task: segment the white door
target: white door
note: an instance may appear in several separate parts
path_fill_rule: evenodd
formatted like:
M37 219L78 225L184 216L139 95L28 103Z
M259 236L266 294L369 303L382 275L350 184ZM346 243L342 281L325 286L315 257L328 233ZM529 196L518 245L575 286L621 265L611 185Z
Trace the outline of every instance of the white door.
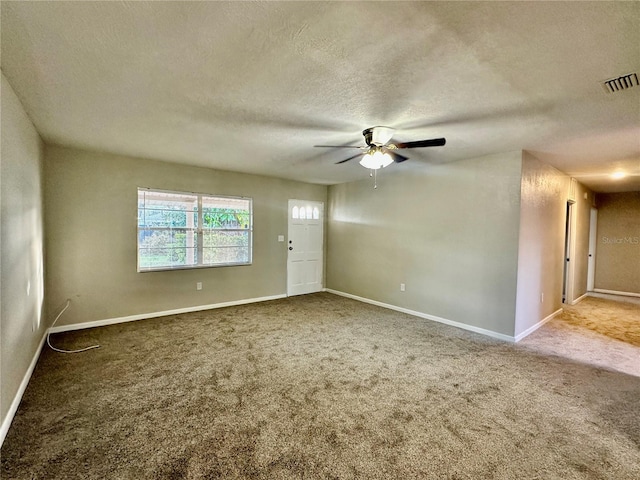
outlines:
M587 285L587 291L593 291L595 284L595 261L597 237L597 209L592 208L590 214L590 224L589 245L588 262Z
M287 246L288 250L287 269L287 295L292 296L322 291L323 257L323 203L298 200L288 200L288 233Z

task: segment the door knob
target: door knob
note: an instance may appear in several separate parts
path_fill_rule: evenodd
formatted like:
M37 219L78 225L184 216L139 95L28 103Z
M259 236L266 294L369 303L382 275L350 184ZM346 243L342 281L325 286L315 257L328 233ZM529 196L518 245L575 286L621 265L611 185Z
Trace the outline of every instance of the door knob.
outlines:
M289 249L290 251L293 250L293 247L290 246Z

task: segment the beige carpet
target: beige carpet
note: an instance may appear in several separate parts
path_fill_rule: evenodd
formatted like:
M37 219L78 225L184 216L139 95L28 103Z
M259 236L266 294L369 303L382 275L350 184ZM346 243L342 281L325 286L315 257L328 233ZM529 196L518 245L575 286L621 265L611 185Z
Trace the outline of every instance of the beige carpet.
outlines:
M555 355L592 365L633 375L640 376L640 304L628 302L626 298L616 301L588 297L575 306L564 306L563 315L517 344L521 347L529 348L539 353Z
M640 307L588 298L516 345L325 293L262 303L130 323L53 336L56 345L72 348L99 342L103 348L71 356L44 350L2 449L2 478L155 479L200 478L301 479L640 479L640 369L638 340Z

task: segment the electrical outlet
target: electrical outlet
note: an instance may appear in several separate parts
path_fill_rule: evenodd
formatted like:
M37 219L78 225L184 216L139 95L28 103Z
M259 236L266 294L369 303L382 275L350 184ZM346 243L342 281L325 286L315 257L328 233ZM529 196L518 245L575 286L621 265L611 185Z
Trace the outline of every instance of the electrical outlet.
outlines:
M400 285L400 291L404 292L405 290L405 285L406 284L402 283Z
M543 303L544 301L544 293L541 293L540 298L540 303Z
M196 290L202 290L202 282L197 282L196 285Z

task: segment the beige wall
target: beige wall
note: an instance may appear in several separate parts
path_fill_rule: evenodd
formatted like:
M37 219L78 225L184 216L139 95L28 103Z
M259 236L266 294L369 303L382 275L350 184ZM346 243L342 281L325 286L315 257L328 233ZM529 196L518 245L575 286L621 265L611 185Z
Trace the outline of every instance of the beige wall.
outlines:
M41 341L47 325L44 319L43 298L44 293L43 250L42 161L42 143L39 136L6 78L2 74L1 85L1 165L0 169L1 187L0 324L1 337L0 347L0 414L4 428L8 412Z
M563 269L567 196L570 179L565 174L546 164L527 152L522 153L522 175L517 286L517 305L515 323L515 335L518 336L560 308L562 303Z
M576 193L576 201L573 207L573 214L575 219L574 232L574 245L571 260L574 264L574 271L572 296L569 300L570 303L576 300L582 296L587 292L588 268L590 221L591 210L595 202L594 193L582 184L578 183Z
M515 331L517 337L562 307L562 295L564 274L566 210L571 179L567 175L544 163L528 152L523 152L519 249L517 306ZM594 201L594 193L578 182L576 186L575 201L572 207L572 225L573 237L570 248L570 255L573 271L567 301L571 303L586 293L587 287L590 211Z
M620 292L640 294L640 192L629 192L627 193L597 194L597 206L598 210L595 281L595 288Z
M287 199L294 198L326 202L327 187L258 176L218 171L163 162L96 153L60 147L46 147L45 182L47 249L47 303L53 312L58 310L68 297L72 300L71 307L59 321L60 325L92 321L282 294L286 294L286 242L277 242L277 235L287 235ZM252 197L254 201L254 252L252 266L244 266L136 273L136 243L137 191L139 187ZM196 282L203 282L203 290L196 291Z
M521 152L510 152L439 165L392 166L380 172L378 189L374 190L371 179L329 187L327 274L327 286L332 289L511 336L514 330L521 160ZM400 292L399 283L406 283L406 292Z

